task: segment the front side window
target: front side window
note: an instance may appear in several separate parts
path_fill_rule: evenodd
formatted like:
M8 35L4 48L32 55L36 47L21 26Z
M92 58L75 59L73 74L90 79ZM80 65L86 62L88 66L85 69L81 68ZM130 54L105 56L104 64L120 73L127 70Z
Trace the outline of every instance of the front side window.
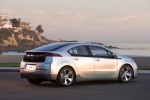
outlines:
M87 56L88 54L88 53L87 49L83 46L79 46L72 48L67 51L73 56L78 56L76 55L81 56Z
M109 56L106 50L103 48L95 46L89 46L90 49L93 56L98 57L104 57L108 58Z
M112 52L108 51L108 54L110 58L115 58Z

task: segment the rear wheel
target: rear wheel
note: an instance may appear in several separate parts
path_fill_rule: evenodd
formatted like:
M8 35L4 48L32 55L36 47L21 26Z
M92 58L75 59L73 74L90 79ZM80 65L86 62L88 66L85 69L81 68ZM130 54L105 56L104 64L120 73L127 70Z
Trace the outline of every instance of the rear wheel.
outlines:
M133 70L130 65L124 65L120 70L119 74L119 78L118 78L120 82L125 83L130 82L132 80L133 76Z
M75 74L72 68L68 67L65 67L61 69L58 75L57 81L60 86L67 87L73 84L73 83L75 79Z
M42 81L34 79L28 78L27 77L27 81L32 84L40 84Z

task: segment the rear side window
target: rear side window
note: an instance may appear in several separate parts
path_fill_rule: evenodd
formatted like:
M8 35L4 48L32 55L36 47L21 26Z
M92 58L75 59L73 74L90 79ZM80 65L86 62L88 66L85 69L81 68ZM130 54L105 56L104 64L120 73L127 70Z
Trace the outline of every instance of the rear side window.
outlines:
M68 45L72 43L53 43L51 44L46 45L33 49L35 51L54 51Z
M88 54L88 53L87 49L83 46L79 46L72 48L67 51L73 56L87 56Z

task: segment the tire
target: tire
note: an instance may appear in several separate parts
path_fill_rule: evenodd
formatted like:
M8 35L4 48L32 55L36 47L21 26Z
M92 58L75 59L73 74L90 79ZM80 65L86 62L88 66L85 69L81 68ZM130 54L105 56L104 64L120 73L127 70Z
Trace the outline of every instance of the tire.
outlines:
M131 66L129 65L125 65L122 67L121 68L119 72L119 77L118 78L119 82L123 83L127 83L131 81L133 77L133 70Z
M61 69L59 73L57 78L57 82L59 85L60 86L64 87L68 87L72 85L74 83L75 77L75 73L73 69L69 67L65 67Z
M29 78L27 78L27 81L32 84L40 84L42 81Z

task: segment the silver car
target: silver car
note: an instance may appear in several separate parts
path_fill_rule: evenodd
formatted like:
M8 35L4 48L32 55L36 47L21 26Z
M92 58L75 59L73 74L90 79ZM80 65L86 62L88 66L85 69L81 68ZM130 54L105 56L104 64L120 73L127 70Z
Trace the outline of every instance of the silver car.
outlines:
M66 87L71 85L76 81L82 80L86 80L113 79L117 80L120 82L126 83L137 77L137 66L135 62L130 58L126 56L119 55L115 53L107 48L101 45L94 44L88 43L80 43L76 42L70 43L63 42L61 43L55 43L46 45L32 50L26 51L26 53L20 65L20 74L22 78L27 78L28 82L32 84L39 84L43 81L57 82L60 86L62 86Z

